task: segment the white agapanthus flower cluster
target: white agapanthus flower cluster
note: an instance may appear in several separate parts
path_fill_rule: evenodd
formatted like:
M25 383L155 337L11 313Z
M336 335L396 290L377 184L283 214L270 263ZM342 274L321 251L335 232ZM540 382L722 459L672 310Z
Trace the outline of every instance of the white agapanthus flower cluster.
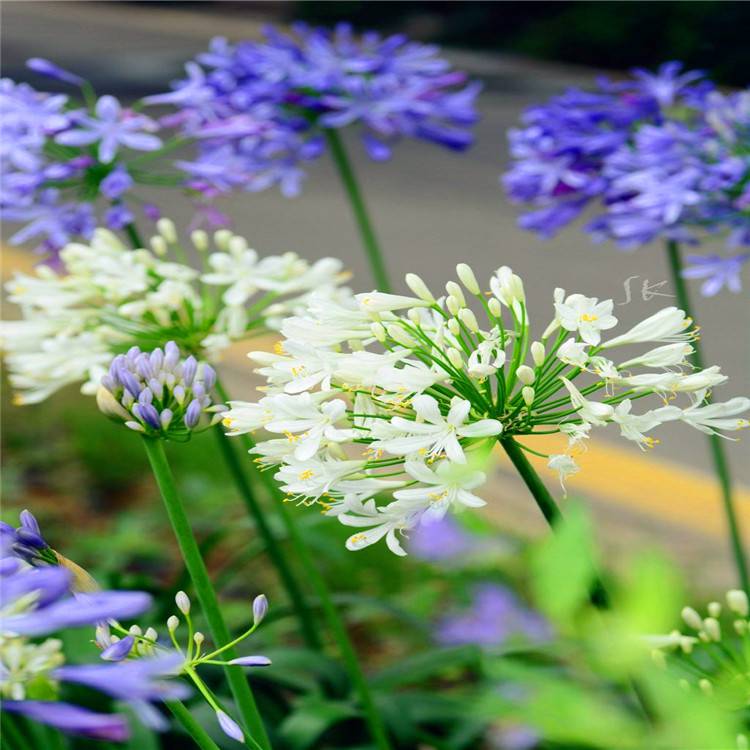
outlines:
M263 430L273 436L254 447L259 464L278 467L275 476L291 500L320 504L343 524L360 529L346 542L349 549L360 549L384 538L393 553L405 554L398 537L421 522L461 508L485 505L476 492L486 480L481 465L495 441L555 432L567 434L569 451L548 459L561 478L578 470L571 454L588 439L592 428L615 424L623 437L645 447L656 442L646 434L664 422L679 420L708 433L748 426L736 416L750 407L750 398L736 398L724 403L706 404L709 389L727 380L717 366L694 372L685 361L696 333L683 310L666 307L619 336L603 339L616 324L612 302L554 290L554 316L538 340L533 340L522 280L505 266L491 277L488 292L482 289L467 264L456 269L463 286L448 281L445 295L437 299L418 276L409 273L405 280L416 297L372 292L344 300L313 293L306 313L287 318L280 327L285 338L273 352L250 353L266 380L265 396L256 403L232 401L223 421L230 436ZM640 344L647 349L616 363L610 357L620 348ZM656 409L636 410L641 397L657 395ZM670 403L677 394L687 394L682 408Z
M129 250L113 232L98 228L89 245L71 243L60 252L61 270L42 265L32 274L17 274L7 285L8 299L21 307L22 319L2 322L1 335L5 359L19 403L37 403L67 384L83 381L83 392L94 393L113 356L135 346L150 350L174 339L182 351L213 362L229 344L271 326L276 328L284 317L303 309L312 290L334 297L343 278L341 261L328 257L311 264L294 253L260 257L244 238L222 229L213 234L213 249L209 237L202 229L191 233L191 241L203 270L192 267L171 220L163 219L157 223L158 234L151 238L149 249Z

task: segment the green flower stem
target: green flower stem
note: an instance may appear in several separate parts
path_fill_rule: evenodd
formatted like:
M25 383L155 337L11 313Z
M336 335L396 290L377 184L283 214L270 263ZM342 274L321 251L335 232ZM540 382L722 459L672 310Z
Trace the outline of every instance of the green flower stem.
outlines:
M218 600L180 497L161 440L143 437L144 446L185 563L215 643L221 645L229 642L231 637L219 607ZM263 723L247 680L240 667L227 666L224 671L247 732L266 750L271 748ZM226 653L227 659L236 658L236 654L231 650Z
M723 505L728 527L730 544L742 588L750 595L750 578L748 574L748 565L732 493L732 483L725 451L720 438L716 434L708 436L709 445L715 471L721 490ZM695 316L692 311L687 286L682 275L682 264L679 245L674 241L667 241L666 250L669 266L680 307L695 321ZM704 369L704 362L701 349L697 340L692 343L694 349L690 359L697 369Z
M260 481L270 496L275 500L292 545L302 564L320 602L325 620L338 647L350 678L360 700L367 724L376 746L380 750L392 750L386 729L378 711L345 625L337 609L327 584L317 567L317 563L299 530L282 494L271 476L260 471L252 464L253 477ZM255 444L249 435L238 436L248 452Z
M302 635L307 645L315 650L322 649L322 641L315 624L315 619L308 606L300 584L266 518L266 514L254 494L234 447L224 434L220 425L214 430L219 448L223 458L249 513L254 521L272 563L276 569L298 619ZM225 403L229 400L229 396L219 381L215 388Z
M391 286L381 250L365 204L364 199L342 140L338 132L333 129L325 129L324 133L337 169L352 209L361 237L366 255L370 265L378 290L385 292L391 292Z
M125 225L124 230L127 235L130 242L134 250L136 249L140 249L144 247L142 240L138 231L134 223L131 222Z
M197 721L188 709L182 702L175 700L165 701L166 706L177 720L191 737L197 746L203 750L220 750L216 743L214 742L205 730Z

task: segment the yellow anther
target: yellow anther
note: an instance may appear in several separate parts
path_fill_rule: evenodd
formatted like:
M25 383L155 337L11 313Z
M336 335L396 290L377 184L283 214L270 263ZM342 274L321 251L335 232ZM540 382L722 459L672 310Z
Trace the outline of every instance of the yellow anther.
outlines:
M299 474L298 479L304 481L310 479L314 476L314 472L310 469L308 469L303 471Z

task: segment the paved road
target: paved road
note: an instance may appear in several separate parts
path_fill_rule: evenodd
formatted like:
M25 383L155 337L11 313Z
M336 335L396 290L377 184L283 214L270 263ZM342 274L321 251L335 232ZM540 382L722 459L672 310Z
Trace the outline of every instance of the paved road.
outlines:
M610 245L596 246L573 228L554 241L542 241L516 228L517 211L505 199L497 180L506 159L505 132L515 123L524 107L568 85L592 82L596 71L535 64L505 57L453 52L454 61L488 83L479 103L482 115L475 148L459 156L424 143L402 143L390 164L370 164L352 142L356 163L388 262L396 279L408 271L418 271L436 290L450 276L457 261L471 262L478 274L486 275L501 264L511 265L525 280L533 318L543 328L551 312L551 292L556 286L622 302L625 281L633 276L634 302L618 306L617 314L626 324L652 313L669 300L658 297L646 302L638 298L639 285L646 280L653 284L668 278L661 247L648 247L632 253L620 252ZM161 91L180 71L182 62L204 47L209 36L222 33L232 38L257 35L258 19L245 12L222 13L221 3L215 12L170 9L160 5L116 3L40 3L6 2L3 6L3 74L21 77L23 60L30 55L43 55L93 78L101 88L126 96ZM372 284L359 247L357 234L335 174L327 158L312 167L303 196L289 201L272 192L232 197L222 205L235 218L236 226L262 252L295 251L312 258L328 255L342 256L354 272L354 286L367 289ZM721 364L732 379L717 395L750 394L750 345L747 297L727 295L697 305L707 360ZM709 467L702 435L678 427L661 431L662 443L654 456L701 471ZM734 473L750 485L750 469L746 445L728 442ZM188 221L190 208L178 197L170 196L159 201L175 219ZM636 447L625 445L619 448L632 457L640 456ZM711 546L703 546L700 557L712 555ZM615 472L612 482L622 481ZM660 291L671 293L668 284Z

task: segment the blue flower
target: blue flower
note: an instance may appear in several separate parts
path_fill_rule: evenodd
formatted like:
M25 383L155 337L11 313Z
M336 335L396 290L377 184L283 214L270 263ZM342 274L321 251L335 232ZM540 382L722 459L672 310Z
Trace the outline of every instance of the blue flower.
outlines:
M691 255L687 256L687 262L692 265L685 268L682 275L686 278L694 279L698 278L705 279L701 287L701 293L708 297L715 296L725 287L735 293L739 293L742 288L740 273L744 264L750 260L750 253L744 253L729 257L722 257L714 254L709 256Z

